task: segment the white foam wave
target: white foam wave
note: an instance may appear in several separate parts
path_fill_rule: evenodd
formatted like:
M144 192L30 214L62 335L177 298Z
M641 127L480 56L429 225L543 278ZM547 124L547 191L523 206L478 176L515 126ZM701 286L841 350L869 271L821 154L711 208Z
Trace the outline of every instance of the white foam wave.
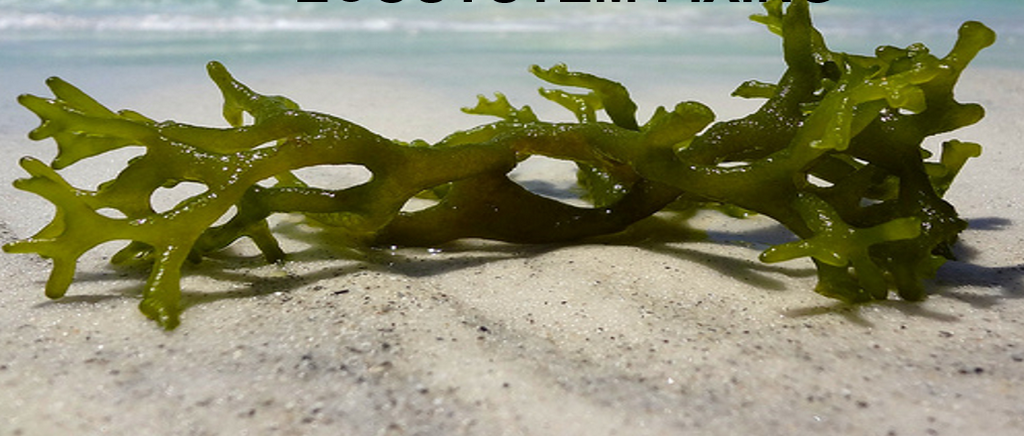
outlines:
M105 0L0 0L0 32L323 32L446 32L511 33L575 31L682 33L701 35L749 34L763 32L760 26L749 22L745 17L761 10L755 3L750 7L648 3L569 5L548 4L522 8L517 4L499 5L444 3L445 7L403 7L424 5L380 5L376 8L363 7L366 2L346 4L329 8L327 3L297 3L263 0L223 0L196 2L181 0L140 0L129 2ZM818 24L826 24L830 35L855 37L881 33L946 34L958 24L937 17L911 16L898 19L874 16L866 11L841 6L817 8Z
M536 7L532 8L443 8L311 9L298 7L276 10L266 7L242 8L237 5L226 9L223 4L216 7L141 7L129 8L97 7L102 1L94 0L91 8L55 7L63 0L48 0L51 7L26 7L9 9L0 15L0 31L64 31L257 32L331 32L336 31L407 32L546 32L565 30L658 31L693 31L730 32L758 28L745 20L743 11L733 8L733 13L724 14L705 8L661 8L636 6L601 8ZM259 0L246 0L241 3L248 4Z

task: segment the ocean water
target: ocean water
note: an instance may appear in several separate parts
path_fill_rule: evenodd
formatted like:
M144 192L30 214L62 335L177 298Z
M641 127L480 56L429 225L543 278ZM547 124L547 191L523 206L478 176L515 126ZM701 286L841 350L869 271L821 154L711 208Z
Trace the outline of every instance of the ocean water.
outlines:
M538 80L526 71L533 64L548 66L564 61L572 68L623 82L645 111L687 99L709 103L722 118L744 115L758 103L728 97L737 84L750 79L776 81L783 71L780 39L747 17L764 12L760 3L635 0L631 2L571 3L518 0L506 4L490 0L442 0L432 4L417 0L389 4L379 0L300 2L293 0L0 0L0 114L0 131L22 132L35 121L14 100L24 92L46 94L43 78L58 75L114 105L156 102L147 108L154 116L201 122L217 117L215 104L194 105L212 113L159 112L176 100L209 95L208 88L184 88L169 95L148 95L162 88L192 84L207 86L203 64L219 59L241 78L265 92L279 92L299 99L304 106L347 116L377 130L400 137L419 135L439 137L451 129L473 126L480 121L460 118L456 108L473 104L476 95L503 91L517 104L529 104L544 117L567 116L537 95ZM922 41L941 56L950 48L962 21L981 20L999 32L999 43L981 54L976 65L1024 70L1024 0L832 0L811 6L813 18L834 49L869 54L880 44L903 46ZM296 80L333 92L301 95ZM435 130L423 129L424 112L439 113ZM422 125L405 130L394 118L415 117ZM365 94L360 101L351 94L353 85ZM340 81L353 81L342 92ZM418 112L400 110L413 105Z
M535 93L540 83L526 71L530 65L548 66L558 63L623 82L646 111L686 99L709 103L721 117L737 117L756 107L756 102L738 102L728 97L737 84L750 79L774 81L784 72L780 39L747 17L764 12L761 4L723 1L694 3L688 0L572 3L527 0L499 3L493 0L441 0L436 3L408 0L392 4L377 0L302 2L291 0L0 0L0 107L16 115L0 121L18 133L34 120L13 102L17 93L46 93L42 79L56 74L94 93L113 88L98 95L115 106L126 96L143 95L159 88L186 83L207 84L202 65L211 60L221 60L244 81L301 99L302 105L347 116L394 135L438 135L442 132L391 130L394 120L377 120L343 104L347 96L296 95L295 80L324 80L321 89L338 88L337 81L371 78L376 95L366 98L387 106L386 113L402 116L396 108L409 102L432 100L433 107L403 116L423 118L422 111L438 111L461 122L456 108L472 104L476 95L502 91L519 104L529 104L544 117L566 116ZM952 45L961 22L980 19L999 32L999 42L977 59L976 64L1024 71L1024 0L832 0L811 6L813 18L834 49L869 54L880 44L903 46L922 41L941 55ZM172 107L167 96L142 98ZM157 116L188 119L188 114L156 112ZM465 127L479 122L472 117Z
M431 5L420 0L405 0L392 4L377 0L302 2L291 0L0 0L0 64L48 62L172 62L209 59L290 60L307 58L346 57L357 61L390 56L408 57L439 56L454 53L488 56L527 54L628 56L633 55L670 55L726 58L777 54L778 40L745 17L762 11L760 3L727 2L695 3L688 0L574 3L521 0L503 4L492 0L441 0ZM904 45L920 41L943 53L955 38L957 25L966 20L980 20L999 31L1001 42L978 61L984 64L1023 68L1024 0L833 0L811 6L816 22L836 49L858 52L870 51L879 44Z

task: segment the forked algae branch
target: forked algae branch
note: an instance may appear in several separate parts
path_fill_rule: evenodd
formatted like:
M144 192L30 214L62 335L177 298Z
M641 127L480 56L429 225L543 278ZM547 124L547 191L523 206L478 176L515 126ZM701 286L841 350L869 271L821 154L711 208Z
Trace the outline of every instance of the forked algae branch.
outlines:
M224 95L223 113L231 128L214 128L156 121L133 111L111 111L77 88L55 77L46 82L55 97L19 96L19 102L40 117L43 123L28 135L32 140L54 139L60 151L51 164L25 157L20 164L32 177L15 181L15 187L40 195L57 206L54 219L33 237L3 246L8 253L36 253L53 261L45 295L60 299L73 281L78 257L100 244L118 239L129 242L111 261L152 263L139 309L166 329L178 326L182 309L180 283L182 267L245 237L252 239L270 263L286 258L266 218L275 213L296 213L320 224L339 228L370 244L431 245L462 238L482 238L519 243L563 242L618 232L664 208L732 208L771 217L799 239L766 249L759 258L768 263L809 256L817 267L817 293L847 302L885 300L893 290L902 300L925 299L924 283L951 254L950 247L967 224L942 197L965 162L980 153L980 145L950 139L936 159L921 145L925 138L976 123L985 113L979 105L956 102L953 88L969 62L995 39L994 32L978 22L966 22L952 51L940 58L918 43L905 48L882 46L871 56L832 51L812 25L807 0L795 0L786 8L780 0L765 3L767 13L752 18L781 37L786 70L777 83L747 82L734 95L765 100L760 109L744 118L716 123L711 109L694 101L659 109L642 125L636 118L637 106L620 83L560 66L530 69L535 76L557 88L540 90L544 97L574 113L577 122L541 121L529 107L515 107L501 93L464 111L499 118L494 122L454 133L433 144L390 140L341 118L304 110L286 97L261 95L237 80L218 62L208 64L208 74ZM574 206L538 195L510 180L509 172L533 154L577 163L578 183L591 207ZM70 185L57 171L78 161L127 146L143 146L146 152L128 163L116 177L89 191ZM359 164L373 173L367 182L341 190L308 185L292 172L305 166ZM150 204L155 190L185 182L201 183L206 189L161 213ZM416 196L431 196L437 204L422 210L403 212L403 205Z

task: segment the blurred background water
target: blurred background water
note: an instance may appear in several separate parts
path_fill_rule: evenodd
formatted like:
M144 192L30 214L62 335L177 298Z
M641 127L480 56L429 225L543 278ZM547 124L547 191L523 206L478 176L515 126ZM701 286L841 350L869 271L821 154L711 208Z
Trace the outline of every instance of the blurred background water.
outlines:
M292 0L0 0L0 64L62 62L158 62L203 61L213 58L286 61L311 57L345 57L356 60L453 54L483 56L600 54L604 56L673 55L724 59L777 54L778 41L745 17L762 11L760 3L749 3L637 0L632 3L562 3L554 1L518 0L504 5L491 0L444 0L431 4L416 0L403 0L392 5L379 0L300 2ZM1024 14L1024 0L833 0L812 6L814 17L834 48L865 53L881 43L901 45L921 41L943 53L955 37L957 25L966 20L980 20L999 31L1000 43L980 60L984 64L1018 68L1024 66L1021 54Z
M292 0L0 0L0 79L0 106L13 106L14 95L24 92L42 93L42 78L56 74L95 92L108 85L120 89L102 97L108 100L125 94L150 92L154 85L206 81L201 68L209 60L221 60L244 79L307 77L311 74L331 75L326 81L347 77L375 78L378 88L430 89L445 110L471 103L474 95L499 90L520 98L536 98L537 80L525 71L532 64L568 63L570 67L622 81L638 99L670 105L683 98L712 103L727 96L738 83L752 78L774 82L784 69L779 39L746 17L764 12L761 4L724 1L697 4L687 0L574 3L553 1L519 0L505 4L490 0L442 0L432 4L417 0L405 0L392 4L378 0L299 2ZM942 56L952 45L961 22L980 19L999 33L999 41L976 61L978 65L1024 70L1024 0L832 0L812 6L812 16L833 49L869 54L880 44L903 46L922 41ZM24 118L0 120L0 126L30 123L29 114L14 107L13 112ZM450 95L457 103L439 101ZM345 110L334 105L323 110Z

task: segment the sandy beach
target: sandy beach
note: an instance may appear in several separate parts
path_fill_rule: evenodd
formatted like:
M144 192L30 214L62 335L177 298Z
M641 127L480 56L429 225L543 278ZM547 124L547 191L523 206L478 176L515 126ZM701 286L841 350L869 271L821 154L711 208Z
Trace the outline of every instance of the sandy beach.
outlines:
M331 245L331 238L286 215L274 219L291 261L283 266L264 265L248 241L187 270L183 285L189 307L178 330L165 333L136 310L145 271L110 267L106 260L118 247L105 245L81 258L77 279L66 298L51 302L42 294L49 263L34 256L0 254L0 435L90 434L473 435L668 435L691 434L1010 435L1024 433L1024 240L1022 196L1019 183L1024 153L1017 143L1024 133L1018 111L1024 100L1024 73L990 68L970 69L959 87L960 100L984 104L988 118L952 136L984 145L983 157L970 161L947 197L971 224L956 249L959 260L947 263L929 285L932 296L924 303L889 302L857 307L843 306L814 293L813 267L805 260L768 265L756 261L759 251L788 237L766 218L737 221L709 211L680 226L664 217L647 221L625 235L571 245L521 246L472 241L425 249L355 251ZM48 203L9 187L22 173L15 163L22 155L50 158L56 146L24 139L38 121L12 101L22 91L45 95L44 76L60 74L113 108L129 107L156 118L219 125L219 96L198 64L166 67L108 65L55 71L8 69L0 109L0 233L4 243L30 235L48 220ZM499 91L542 108L524 64L509 77L474 78L472 90L457 84L445 72L381 77L341 71L304 72L281 66L230 65L238 77L258 90L286 95L311 109L337 114L391 137L432 139L485 121L456 112L480 93ZM735 83L660 84L624 69L607 73L630 86L645 118L656 106L687 99L701 100L729 119L753 107L727 97ZM102 178L112 161L87 161L72 178ZM557 181L569 174L541 174Z

